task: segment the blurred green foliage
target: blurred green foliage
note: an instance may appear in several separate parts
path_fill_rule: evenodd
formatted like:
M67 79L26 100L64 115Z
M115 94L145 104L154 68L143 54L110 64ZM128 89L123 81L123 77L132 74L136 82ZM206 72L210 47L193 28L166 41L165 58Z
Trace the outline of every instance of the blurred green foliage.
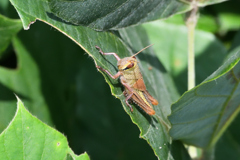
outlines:
M9 40L2 46L3 37L0 37L0 50L4 48L0 61L1 80L0 81L0 131L4 130L12 119L16 109L16 100L13 93L17 94L23 101L30 112L46 123L57 129L67 137L70 146L77 155L86 151L92 159L156 159L151 148L143 139L139 139L139 130L131 121L129 117L122 108L120 101L112 96L109 87L95 67L93 60L78 46L75 43L55 29L41 22L36 21L28 31L22 30L17 34L11 31L11 38L15 37L11 44ZM240 0L232 0L226 2L204 7L200 9L199 20L197 26L197 40L200 46L204 43L203 47L198 48L196 63L197 63L197 83L199 84L221 65L228 53L239 46L240 9L239 11ZM157 42L152 42L157 46L154 49L158 55L161 49L156 43L162 44L162 47L166 46L164 41L170 41L173 48L169 51L167 49L162 51L165 57L159 57L163 65L173 78L180 94L186 91L187 82L186 59L179 54L179 51L184 54L187 46L183 45L176 47L178 43L173 43L172 39L175 39L176 33L179 33L178 41L186 40L186 35L185 31L178 31L184 24L184 18L181 13L166 20L154 29L150 28L155 24L148 24L144 25L150 37L151 42L153 39L150 34L150 30L162 35ZM229 154L234 158L239 148L239 142L236 135L240 132L233 126L238 126L239 122L239 116L226 132L217 145L216 150L217 159L223 159ZM0 14L12 19L19 19L18 15L8 0L0 0ZM215 63L204 64L205 59L214 56ZM174 59L179 55L182 63L181 67L177 66ZM229 146L227 150L221 150L225 145ZM16 39L19 41L20 45L16 43ZM167 36L172 33L175 33L171 36ZM4 27L0 23L0 28ZM18 32L19 28L14 32ZM5 85L9 82L9 86ZM6 49L6 44L9 44Z

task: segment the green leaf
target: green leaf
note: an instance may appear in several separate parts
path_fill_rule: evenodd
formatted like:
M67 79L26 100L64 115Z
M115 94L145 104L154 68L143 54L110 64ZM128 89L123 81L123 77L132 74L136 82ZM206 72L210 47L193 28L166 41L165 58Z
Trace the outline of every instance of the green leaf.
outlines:
M164 73L165 71L164 67L161 65L152 51L147 50L142 53L138 55L140 61L139 65L142 70L143 76L148 90L152 94L159 100L160 105L154 108L156 112L156 116L151 117L147 117L144 114L134 111L134 114L131 114L132 121L137 124L140 128L141 132L141 137L147 140L154 150L156 155L160 158L166 159L168 156L170 148L166 146L171 145L171 139L168 134L168 128L169 123L167 119L167 115L171 112L169 107L173 101L177 99L178 95L173 86L172 81L168 74ZM149 45L149 41L146 33L144 29L140 27L130 27L126 29L120 30L120 34L123 39L128 45L132 47L135 52L136 52L145 46ZM129 114L129 107L125 103L125 96L120 97L125 109ZM145 120L144 115L146 118Z
M240 122L240 115L237 116L237 117L229 127L228 129L219 140L217 144L216 145L215 152L215 156L217 160L235 159L238 159L240 155L240 136L239 138L240 132L239 128Z
M66 158L64 159L69 160L90 160L90 159L87 153L86 152L78 156L76 155L70 150L71 154L69 153L68 153Z
M240 155L240 139L239 134L240 136L240 131L238 128L238 127L240 124L240 114L238 114L238 115L234 120L229 127L222 136L217 143L215 149L215 155L216 159L220 160L231 159L238 159L238 158ZM235 37L232 44L230 51L233 53L239 50L240 46L239 40L240 38L240 32L238 32ZM227 56L230 57L231 55L231 54Z
M179 92L182 93L187 90L187 45L187 28L183 25L176 25L167 23L165 22L157 21L142 25L145 27L148 34L154 49L159 59L163 64L166 69L174 78L174 80L177 85ZM205 79L221 65L225 57L227 52L224 46L216 38L213 34L204 31L196 30L195 33L195 39L196 73L196 83L199 84Z
M31 56L20 40L14 37L13 42L13 46L15 50L19 57L18 62L18 68L15 70L3 67L0 67L0 86L3 92L0 93L1 98L0 99L0 111L1 109L0 115L1 119L0 124L0 130L2 131L8 124L10 120L11 120L16 108L13 104L15 103L13 92L17 94L25 101L26 106L32 106L28 109L32 112L41 120L48 124L52 124L46 102L41 95L40 84L40 74L37 65L33 60Z
M154 150L155 154L161 159L174 159L174 155L178 153L171 153L171 139L168 134L169 123L166 116L170 113L170 105L178 96L170 77L155 57L155 55L148 49L139 55L139 62L145 81L147 87L150 93L160 102L159 105L154 108L156 111L156 116L151 117L147 115L137 106L133 106L135 112L131 113L125 103L125 98L122 92L122 86L120 85L118 80L111 80L104 72L103 74L111 89L113 95L120 99L126 112L131 116L133 122L137 124L141 131L141 136L147 140ZM68 23L62 23L58 20L52 19L48 13L49 10L47 1L34 0L36 1L28 0L23 3L17 0L11 0L12 3L16 8L21 18L24 22L24 26L27 28L32 19L38 19L53 26L73 40L87 52L94 60L96 64L106 69L112 74L116 74L116 59L112 56L108 56L104 57L96 50L95 45L100 46L104 52L117 52L121 58L132 55L131 48L135 52L148 45L146 35L141 28L131 28L128 30L123 31L127 35L123 36L124 33L121 32L122 37L131 38L131 33L135 34L133 41L139 42L141 44L133 43L134 46L126 47L126 43L130 43L126 40L120 40L117 36L110 32L97 32L88 28L72 25ZM183 147L177 151L182 153ZM92 101L92 97L90 95L90 102ZM27 8L31 8L31 10L25 9ZM142 59L141 56L146 58ZM139 38L139 41L135 40ZM125 44L124 41L127 41ZM97 113L98 117L99 113Z
M14 40L13 46L17 52L18 66L16 70L5 69L6 74L0 78L9 79L4 84L4 88L0 88L0 109L0 125L3 119L4 129L9 124L10 120L6 120L8 111L12 113L11 120L15 112L16 104L16 99L12 93L20 94L24 103L30 112L46 122L46 118L50 113L51 117L51 124L54 123L54 127L68 137L69 144L75 153L81 153L85 151L91 152L91 158L96 159L148 159L146 158L155 159L152 150L146 142L138 137L139 131L122 108L120 101L112 96L108 86L102 76L97 70L91 58L86 55L83 50L64 35L44 23L37 22L27 31L21 31L18 35L18 40ZM44 119L44 111L46 106L48 108ZM18 50L19 46L25 49ZM14 79L18 84L12 83ZM21 86L21 92L17 89ZM31 67L31 72L28 71Z
M12 38L22 29L22 24L20 20L13 20L8 18L1 15L0 16L0 38L1 36L0 45L0 59L3 53L10 43Z
M35 117L30 114L24 107L22 102L18 97L17 111L12 121L9 125L7 129L2 132L0 136L0 159L15 159L13 160L22 159L48 159L55 160L64 159L68 153L72 154L71 150L68 146L67 139L59 132L43 123ZM84 156L83 160L89 160L88 156Z
M145 22L154 20L159 19L166 18L172 15L189 10L190 8L189 6L179 1L175 0L154 0L149 3L149 1L128 0L114 1L110 0L106 0L90 1L92 0L84 1L76 1L54 0L49 0L50 7L53 14L67 22L69 22L73 24L86 26L98 30L102 30L117 29L129 26L136 24L140 24Z
M234 51L232 56L216 71L210 76L202 83L191 90L185 93L176 103L172 105L172 113L169 117L172 127L170 131L170 135L175 139L179 139L188 144L194 145L200 147L206 148L207 147L213 147L223 133L240 111L239 103L240 103L239 95L240 93L239 81L240 77L240 53L238 47L238 52Z

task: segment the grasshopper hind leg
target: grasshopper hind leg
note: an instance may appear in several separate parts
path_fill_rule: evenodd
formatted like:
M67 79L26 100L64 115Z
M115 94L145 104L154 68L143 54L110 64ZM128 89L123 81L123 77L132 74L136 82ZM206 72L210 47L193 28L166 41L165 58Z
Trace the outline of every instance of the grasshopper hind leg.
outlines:
M129 103L128 101L132 102L131 98L133 94L134 93L128 94L125 90L123 93L126 98L125 101L127 105L130 109L131 112L133 112L133 108L132 107Z

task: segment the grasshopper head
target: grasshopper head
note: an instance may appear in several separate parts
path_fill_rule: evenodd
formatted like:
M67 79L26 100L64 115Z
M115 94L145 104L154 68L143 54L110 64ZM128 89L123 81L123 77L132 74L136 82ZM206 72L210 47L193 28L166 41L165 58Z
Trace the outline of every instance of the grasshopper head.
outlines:
M142 52L144 50L153 45L153 44L150 45L142 49L138 52L130 57L126 57L122 59L119 60L117 64L118 66L119 71L133 70L136 66L137 65L137 61L135 56Z
M134 69L137 64L137 61L135 57L128 57L124 58L118 61L118 65L117 63L119 71L129 70Z

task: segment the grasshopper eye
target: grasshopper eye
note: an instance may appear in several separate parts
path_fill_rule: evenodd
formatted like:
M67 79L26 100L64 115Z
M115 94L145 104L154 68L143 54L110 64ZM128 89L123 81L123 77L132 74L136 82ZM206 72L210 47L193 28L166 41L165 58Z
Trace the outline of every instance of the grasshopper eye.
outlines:
M134 67L134 63L129 63L131 64L128 64L128 66L122 70L127 70L133 67Z
M127 69L129 69L133 67L134 65L134 63L130 63L127 67Z

